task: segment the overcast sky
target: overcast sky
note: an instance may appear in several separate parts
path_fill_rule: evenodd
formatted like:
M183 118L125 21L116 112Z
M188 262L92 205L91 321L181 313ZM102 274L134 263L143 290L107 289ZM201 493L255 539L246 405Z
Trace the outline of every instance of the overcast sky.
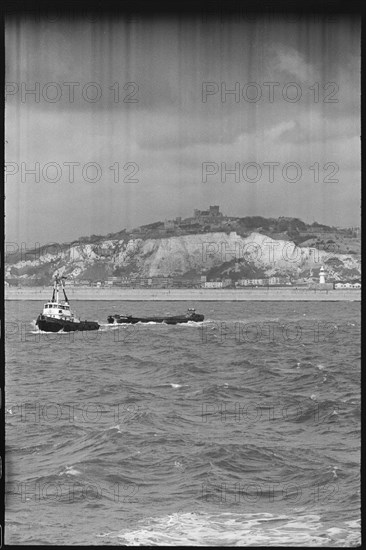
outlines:
M360 24L357 18L336 17L325 20L274 17L221 19L187 18L124 19L116 17L77 19L71 16L64 18L30 17L6 23L6 77L8 95L6 105L6 159L8 166L6 189L6 240L16 242L64 242L89 234L104 234L167 218L192 215L193 209L218 204L224 213L238 216L259 215L267 217L292 216L339 226L360 225ZM39 163L39 182L24 170L33 168ZM39 86L39 97L24 92ZM236 166L240 172L225 175L222 168L233 170ZM237 94L223 94L236 87Z

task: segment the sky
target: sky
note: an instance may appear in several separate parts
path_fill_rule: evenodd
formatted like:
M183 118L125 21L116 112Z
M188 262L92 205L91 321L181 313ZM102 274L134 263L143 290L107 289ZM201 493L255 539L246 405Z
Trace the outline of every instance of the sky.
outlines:
M6 188L6 241L33 243L66 242L91 234L102 235L160 220L191 216L194 208L205 209L216 203L227 216L297 217L307 222L351 227L360 225L360 20L340 15L323 18L292 16L178 17L78 17L70 13L62 17L28 16L6 20Z

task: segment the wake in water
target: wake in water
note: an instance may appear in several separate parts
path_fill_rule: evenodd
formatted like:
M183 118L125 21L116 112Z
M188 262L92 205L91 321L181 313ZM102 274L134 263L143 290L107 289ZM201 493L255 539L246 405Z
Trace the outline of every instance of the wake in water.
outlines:
M359 522L355 521L346 522L343 528L327 528L322 524L320 516L314 514L304 515L298 514L295 518L284 514L276 515L268 513L247 514L227 513L214 514L202 513L187 513L179 512L162 517L145 519L140 521L141 526L137 529L99 535L103 537L116 538L123 544L136 546L141 545L161 545L236 546L320 546L328 545L345 546L355 546L360 544Z

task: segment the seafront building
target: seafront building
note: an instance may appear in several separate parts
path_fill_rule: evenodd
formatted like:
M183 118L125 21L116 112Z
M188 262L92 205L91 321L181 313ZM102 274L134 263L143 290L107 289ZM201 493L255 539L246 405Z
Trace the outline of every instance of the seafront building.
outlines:
M361 283L359 282L352 283L346 282L338 282L334 284L334 288L337 289L361 289Z

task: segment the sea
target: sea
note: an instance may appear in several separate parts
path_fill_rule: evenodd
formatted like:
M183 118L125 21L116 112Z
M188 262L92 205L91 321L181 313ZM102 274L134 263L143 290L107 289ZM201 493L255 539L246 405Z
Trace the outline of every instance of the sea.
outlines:
M6 480L5 543L12 545L66 545L325 546L357 546L361 543L360 526L360 302L119 302L79 301L72 304L81 319L98 320L102 327L96 332L50 334L38 331L34 322L44 303L36 301L6 301ZM205 316L205 321L174 326L161 324L107 325L107 316L114 313L139 315L184 313L189 306Z

